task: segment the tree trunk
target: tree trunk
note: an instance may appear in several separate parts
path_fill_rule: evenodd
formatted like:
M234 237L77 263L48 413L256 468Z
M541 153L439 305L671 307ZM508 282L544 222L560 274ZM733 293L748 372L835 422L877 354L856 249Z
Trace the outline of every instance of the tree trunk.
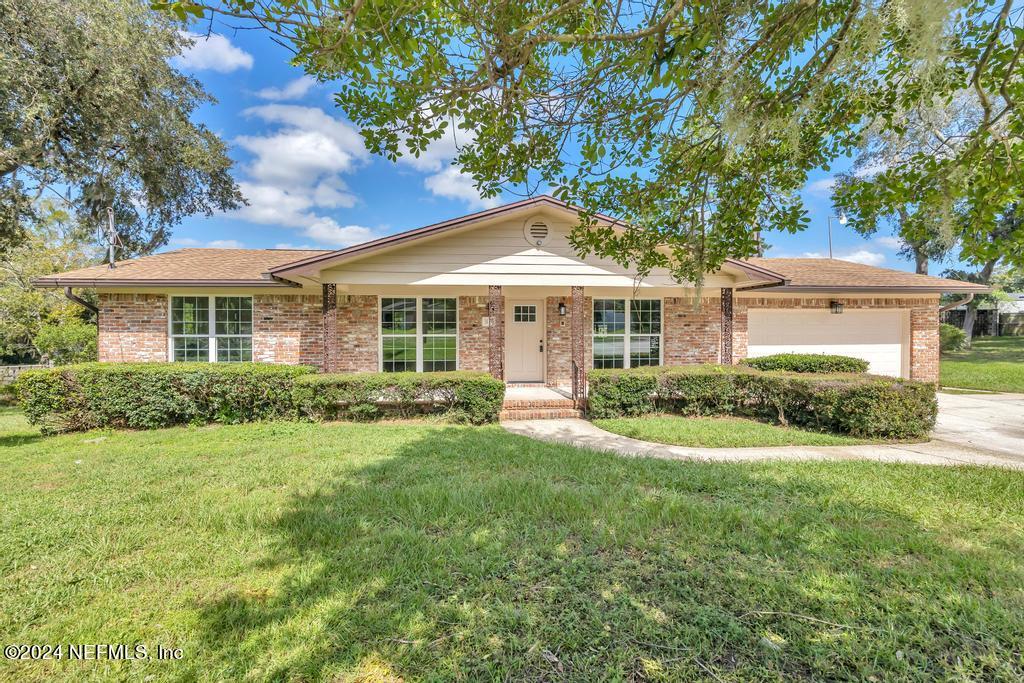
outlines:
M913 249L915 260L915 273L922 275L928 275L929 259L927 255L922 248L914 245Z
M979 302L975 300L967 306L965 313L964 320L962 328L966 336L965 341L968 348L971 346L973 335L973 329ZM978 282L987 286L990 282L995 267L999 259L992 259L985 264L978 276Z

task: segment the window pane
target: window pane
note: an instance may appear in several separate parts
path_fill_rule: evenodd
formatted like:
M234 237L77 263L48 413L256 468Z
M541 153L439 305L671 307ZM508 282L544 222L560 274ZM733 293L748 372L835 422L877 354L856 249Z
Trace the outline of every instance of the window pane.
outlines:
M209 362L209 339L205 337L193 337L191 338L177 338L173 339L173 355L174 361L188 361Z
M536 305L515 305L513 308L513 322L522 322L529 323L536 322L537 310Z
M416 335L416 298L382 298L381 305L382 335Z
M215 326L217 335L252 335L252 297L215 297Z
M404 333L399 333L394 336L385 336L382 341L382 367L385 372L400 372L407 371L412 372L416 370L416 336L409 336Z
M631 315L630 330L631 334L661 334L661 302L657 300L632 300L631 305Z
M595 299L593 303L594 308L593 325L593 332L599 335L620 334L625 333L625 300L609 300Z
M424 372L441 371L452 371L456 369L456 338L452 336L423 336L423 368Z
M660 336L631 336L630 341L630 367L649 366L656 366L660 364Z
M621 336L610 337L595 336L593 342L593 364L595 369L608 368L624 368L624 338Z
M190 297L172 297L171 304L172 335L209 335L209 297Z
M252 341L251 337L217 337L217 362L247 362L252 360Z
M423 334L457 334L457 301L453 298L423 298L422 302Z

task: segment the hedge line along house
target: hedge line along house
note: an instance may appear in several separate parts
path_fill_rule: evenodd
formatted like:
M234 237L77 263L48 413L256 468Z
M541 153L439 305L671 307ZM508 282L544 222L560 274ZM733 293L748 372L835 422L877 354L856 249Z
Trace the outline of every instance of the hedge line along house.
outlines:
M567 238L577 219L576 208L550 197L541 196L334 251L185 249L38 278L36 285L48 287L97 288L100 361L160 362L193 361L310 364L328 372L484 370L510 384L551 388L506 394L519 416L543 416L525 411L576 409L589 369L733 362L779 352L836 353L867 359L872 373L937 382L939 365L939 295L944 292L984 292L982 286L835 260L772 258L731 260L707 277L698 307L694 286L675 282L664 270L639 281L626 269L607 259L577 256Z

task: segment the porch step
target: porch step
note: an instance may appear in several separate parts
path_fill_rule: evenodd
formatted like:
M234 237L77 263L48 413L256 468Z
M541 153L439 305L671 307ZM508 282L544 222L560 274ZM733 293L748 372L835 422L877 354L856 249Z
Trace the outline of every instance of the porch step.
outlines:
M499 415L499 419L504 421L551 419L583 418L582 411L572 408L570 400L570 408L516 408L512 409L506 408L501 411Z
M570 398L540 398L520 399L514 398L512 399L505 399L503 403L503 409L510 410L541 409L572 409L576 406Z

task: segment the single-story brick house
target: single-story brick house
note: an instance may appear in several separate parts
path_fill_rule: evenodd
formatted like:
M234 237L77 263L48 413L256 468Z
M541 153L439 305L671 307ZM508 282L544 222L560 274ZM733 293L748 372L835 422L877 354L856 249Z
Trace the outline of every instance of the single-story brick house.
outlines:
M541 196L334 251L185 249L39 278L39 286L96 288L99 295L99 357L101 361L251 361L313 365L332 372L483 370L509 382L568 387L590 368L737 362L743 358L785 351L839 353L868 359L872 372L935 382L939 374L938 318L940 293L987 291L978 285L834 260L771 258L726 261L719 271L708 275L698 304L693 286L674 282L667 272L654 272L641 281L611 260L576 255L566 236L577 220L575 208L550 197Z

